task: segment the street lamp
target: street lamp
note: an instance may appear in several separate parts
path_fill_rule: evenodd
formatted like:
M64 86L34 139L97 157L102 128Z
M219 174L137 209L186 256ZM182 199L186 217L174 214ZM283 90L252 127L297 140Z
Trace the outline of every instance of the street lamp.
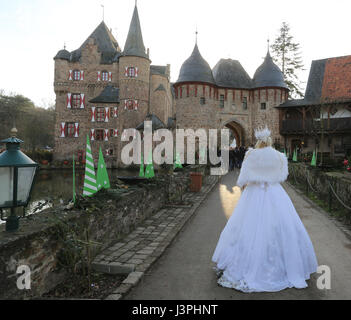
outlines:
M17 138L16 139L17 129L13 128L11 131L11 138L1 141L1 143L6 143L6 151L0 154L0 206L1 220L6 221L6 231L18 231L20 217L15 214L15 207L23 207L23 218L25 215L25 208L29 202L35 175L39 166L22 152L20 150L20 145L23 141ZM3 209L5 209L10 208L11 212L10 216L5 219L3 216Z

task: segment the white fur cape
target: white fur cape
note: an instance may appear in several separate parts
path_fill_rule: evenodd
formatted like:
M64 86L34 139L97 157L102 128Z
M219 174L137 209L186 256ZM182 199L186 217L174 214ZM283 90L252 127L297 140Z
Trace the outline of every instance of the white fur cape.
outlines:
M267 148L255 149L250 148L246 153L238 179L236 184L240 187L244 187L243 186L250 182L267 182L271 183L282 182L286 180L288 175L288 164L287 157L282 153L278 151L271 147L265 147Z

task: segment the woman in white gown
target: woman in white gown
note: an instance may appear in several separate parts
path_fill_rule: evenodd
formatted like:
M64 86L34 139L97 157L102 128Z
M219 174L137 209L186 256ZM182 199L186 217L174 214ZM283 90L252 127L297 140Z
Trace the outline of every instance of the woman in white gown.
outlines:
M273 292L293 287L298 288L304 288L308 286L305 280L309 279L311 274L317 271L317 262L313 246L307 232L298 215L289 197L280 183L286 180L288 173L288 165L286 156L271 147L270 131L266 128L255 132L257 143L254 149L248 149L238 178L237 185L242 188L242 194L233 213L222 232L212 258L216 265L215 269L219 278L217 283L224 287L236 289L245 292Z

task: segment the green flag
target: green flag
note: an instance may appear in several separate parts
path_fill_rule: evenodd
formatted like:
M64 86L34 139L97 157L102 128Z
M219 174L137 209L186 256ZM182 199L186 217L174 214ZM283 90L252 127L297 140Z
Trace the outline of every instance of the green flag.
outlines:
M144 164L143 153L141 153L141 160L139 173L139 177L145 177L144 168Z
M102 152L101 148L100 146L99 155L98 165L97 176L97 189L98 191L102 189L103 188L107 189L110 188L110 184L106 166Z
M316 160L317 162L316 155L315 150L314 152L313 150L313 154L311 162L311 166L316 166Z
M75 180L75 164L74 153L73 155L73 201L75 204L76 200L76 195Z
M176 154L174 165L174 169L177 168L183 168L180 160L180 156L178 152Z
M296 162L297 162L297 149L295 148L293 156L293 161Z
M150 163L148 164L147 165L145 171L145 177L147 178L151 178L155 176L154 171L154 169L152 161L152 154L150 151L148 162Z
M90 143L89 137L87 134L87 140L86 157L85 174L83 192L83 196L91 196L95 193L97 192L97 186L94 165Z

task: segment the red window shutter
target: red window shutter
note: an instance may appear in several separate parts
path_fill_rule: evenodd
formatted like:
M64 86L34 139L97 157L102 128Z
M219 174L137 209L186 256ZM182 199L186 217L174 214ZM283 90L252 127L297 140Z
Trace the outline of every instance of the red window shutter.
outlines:
M82 71L84 70L80 71L80 80L83 81L84 81L84 71Z
M128 67L125 67L125 76L128 77Z
M91 122L95 122L96 116L96 107L92 107L91 110Z
M80 108L82 109L85 108L85 94L81 94L81 104Z
M105 122L109 122L110 115L110 111L109 107L105 107Z
M108 141L109 134L109 130L108 129L104 129L104 140L107 141Z
M74 133L74 137L77 138L79 137L79 123L75 123Z
M180 98L182 98L182 85L180 88Z
M91 141L94 141L95 139L95 129L91 129L90 136Z
M134 110L138 110L139 105L139 101L138 100L134 100Z
M118 117L118 108L116 107L114 107L113 113L113 117L116 118Z
M119 130L118 129L114 129L114 137L118 137L119 133Z
M109 72L108 78L108 82L109 80L111 83L112 79L112 72Z
M212 87L210 87L209 95L210 99L212 95Z
M233 99L233 103L235 100L235 90L232 91Z
M68 93L67 96L67 108L70 109L71 109L71 101L72 97L71 93Z
M101 81L101 71L98 71L97 74L97 81Z
M135 77L138 77L138 67L135 67Z
M73 80L73 70L69 70L69 80Z
M65 131L66 123L64 122L63 121L60 125L60 137L63 138L65 137Z
M127 108L128 100L124 100L124 109L127 110Z

